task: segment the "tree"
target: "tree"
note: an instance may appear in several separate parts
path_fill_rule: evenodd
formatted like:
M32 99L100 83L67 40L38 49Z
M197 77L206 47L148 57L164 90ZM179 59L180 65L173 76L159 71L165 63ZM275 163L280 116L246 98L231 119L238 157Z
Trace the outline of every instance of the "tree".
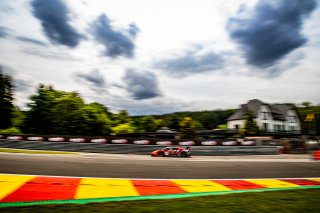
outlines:
M111 125L112 123L110 119L110 114L111 114L106 107L101 104L97 103L90 103L92 104L87 104L83 106L82 111L83 111L84 121L89 128L88 130L88 134L93 135L101 135L110 134L111 132Z
M46 86L41 83L38 87L36 94L31 96L31 103L28 104L29 109L26 114L26 117L24 127L24 132L29 133L33 133L44 134L53 133L53 116L52 109L56 103L56 99L61 97L66 93L54 90L52 86Z
M19 129L22 129L24 123L25 117L25 112L21 111L19 107L18 106L14 106L13 112L12 115L12 126Z
M311 105L311 103L309 102L303 102L300 104L306 108L310 107Z
M244 136L249 136L258 135L260 132L259 128L257 124L254 120L254 118L253 113L249 111L246 115L245 118L245 122L244 127L241 131L241 134Z
M11 124L12 115L14 107L13 104L13 97L12 80L10 76L3 74L3 69L4 68L0 67L0 129L5 129L12 125Z
M157 128L157 121L154 117L149 115L150 116L144 116L137 118L134 120L134 124L136 128L136 131L140 133L147 132L152 132L156 130Z
M119 113L115 114L112 116L114 123L114 125L122 124L131 122L131 119L127 111L125 110L120 110Z
M185 117L180 121L179 126L179 134L181 139L186 138L195 138L195 133L196 127L194 122L191 117Z
M134 127L130 124L132 123L122 123L124 124L120 124L114 127L112 127L112 130L113 134L117 135L122 134L134 133L135 131Z
M82 134L90 132L90 127L88 127L85 121L85 113L83 109L84 105L85 105L83 100L78 93L74 92L64 93L63 96L59 97L54 100L54 104L51 109L51 116L50 114L52 125L52 129L54 133L63 134Z

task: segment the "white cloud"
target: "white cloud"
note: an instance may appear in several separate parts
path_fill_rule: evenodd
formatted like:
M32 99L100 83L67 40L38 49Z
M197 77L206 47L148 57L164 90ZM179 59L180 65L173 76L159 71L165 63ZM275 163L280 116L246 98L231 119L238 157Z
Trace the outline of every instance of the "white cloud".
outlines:
M61 0L69 9L69 21L71 26L84 37L73 49L51 43L43 31L41 23L32 13L30 1L19 0L15 1L6 0L0 2L0 8L6 8L7 12L0 13L0 26L8 29L8 36L0 38L0 64L5 64L14 70L21 82L32 82L33 88L39 83L51 84L59 90L78 91L88 101L99 101L114 110L126 109L132 114L159 114L169 112L188 110L207 110L221 108L234 108L250 99L257 98L267 102L297 102L308 101L314 103L319 103L320 79L319 71L320 45L320 31L317 27L320 13L319 6L303 24L303 36L309 40L306 44L288 55L271 69L280 69L282 73L271 78L261 72L260 68L255 68L246 64L245 56L242 51L230 38L226 26L229 17L235 16L242 4L251 9L259 0L219 0L215 1L207 0L166 0L160 1L138 0L134 1L120 0L101 1L97 0ZM110 58L102 53L108 45L104 46L96 42L94 36L90 34L90 24L102 14L106 14L110 18L113 32L128 32L128 26L133 23L141 30L134 40L134 57L130 58L122 57ZM171 71L165 67L156 70L152 65L156 61L160 61L165 58L172 59L186 56L188 48L193 45L197 45L203 47L201 51L192 55L203 56L214 53L223 58L224 62L218 70L201 69L203 61L192 58L196 63L190 63L192 67L186 68L180 71L185 74L184 78L172 77L166 73ZM131 97L136 93L131 93L123 87L125 74L128 69L136 70L136 77L146 70L154 76L146 79L156 79L156 86L161 89L161 96L142 100L135 100ZM99 77L107 83L107 90L94 87L82 83L73 77L75 73L81 73L87 77L93 70L99 70ZM21 106L27 102L27 96L19 93L16 97L17 103ZM191 71L199 69L201 73L197 75L190 75ZM35 91L30 89L28 95ZM42 41L46 46L40 46ZM101 94L96 94L97 88Z

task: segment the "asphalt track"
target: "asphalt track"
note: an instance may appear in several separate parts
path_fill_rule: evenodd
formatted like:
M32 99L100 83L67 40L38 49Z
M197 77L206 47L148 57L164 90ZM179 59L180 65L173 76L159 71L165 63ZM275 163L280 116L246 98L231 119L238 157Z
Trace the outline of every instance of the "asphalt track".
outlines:
M88 177L127 178L171 179L233 179L268 178L295 178L320 177L320 161L313 161L309 155L287 155L265 156L237 156L203 157L197 156L190 158L153 158L149 156L98 154L83 153L78 155L57 155L51 154L47 155L37 154L24 154L0 153L0 173L63 176Z

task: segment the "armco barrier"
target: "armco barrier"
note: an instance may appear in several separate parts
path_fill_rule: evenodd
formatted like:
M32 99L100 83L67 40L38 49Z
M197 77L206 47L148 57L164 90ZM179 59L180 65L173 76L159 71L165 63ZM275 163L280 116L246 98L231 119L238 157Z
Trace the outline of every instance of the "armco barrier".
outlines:
M221 145L228 146L236 146L238 144L237 141L226 141L221 143L223 144Z
M63 142L55 143L49 142L27 141L17 141L13 142L8 140L0 140L0 147L9 148L24 149L45 150L62 151L85 152L99 153L122 154L150 154L153 150L165 147L166 145L146 145L124 144L112 144L90 143L77 143ZM192 155L197 156L203 155L214 156L241 155L274 155L279 154L279 148L275 146L193 146L192 151Z
M205 141L201 142L201 145L208 146L214 146L218 145L218 142L216 141Z
M111 143L116 144L127 144L128 142L128 140L124 139L115 139L111 141Z
M70 138L69 141L72 142L81 143L85 142L85 138Z
M91 139L90 142L95 143L105 143L108 141L105 139L100 138L98 139Z
M132 143L139 145L149 145L150 143L150 141L148 140L136 140Z
M53 142L63 142L65 139L62 137L51 137L53 138L48 138L48 141Z
M169 146L173 144L171 141L157 141L156 144L158 145Z
M195 145L195 142L193 141L183 141L178 143L180 144L178 145L183 146L191 146Z
M22 136L8 136L7 139L10 140L22 140L23 139Z
M43 137L27 137L27 140L30 141L43 141Z

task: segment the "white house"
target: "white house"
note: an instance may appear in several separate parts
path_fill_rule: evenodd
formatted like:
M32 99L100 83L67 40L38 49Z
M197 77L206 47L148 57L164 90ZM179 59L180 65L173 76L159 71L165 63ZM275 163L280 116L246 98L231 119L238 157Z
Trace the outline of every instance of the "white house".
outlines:
M299 118L296 111L288 105L284 104L269 104L261 102L260 100L255 99L251 100L246 104L241 105L241 108L232 115L227 119L227 123L228 129L239 129L244 127L245 119L246 114L250 111L253 115L256 122L259 128L267 132L288 132L301 133L301 128Z

